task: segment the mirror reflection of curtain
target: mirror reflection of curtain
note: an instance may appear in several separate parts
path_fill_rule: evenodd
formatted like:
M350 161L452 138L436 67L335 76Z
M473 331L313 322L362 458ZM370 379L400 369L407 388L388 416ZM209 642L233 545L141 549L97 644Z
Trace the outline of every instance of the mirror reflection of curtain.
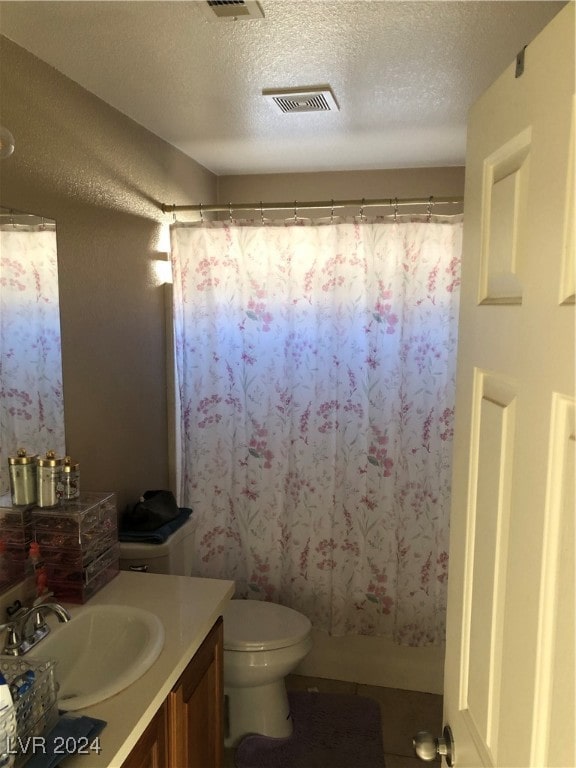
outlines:
M21 220L36 221L35 217L15 215L12 219L4 217L0 229L0 496L9 492L8 456L16 455L17 448L24 448L29 454L45 452L51 448L62 456L65 446L56 235L54 223L20 224Z
M421 645L443 642L447 576L452 437L462 220L421 219L259 226L219 223L172 227L175 335L180 416L180 502L193 508L197 521L195 570L197 575L235 579L238 596L274 600L303 612L315 626L334 635L357 634L390 635L400 644Z

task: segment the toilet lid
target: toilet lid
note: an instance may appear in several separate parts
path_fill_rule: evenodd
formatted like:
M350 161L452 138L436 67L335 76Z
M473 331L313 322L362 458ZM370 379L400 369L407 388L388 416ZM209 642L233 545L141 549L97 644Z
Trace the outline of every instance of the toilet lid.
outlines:
M233 650L253 651L278 649L292 645L304 639L311 632L311 624L308 618L293 609L273 603L261 601L240 599L230 601L223 613L224 625L224 649Z

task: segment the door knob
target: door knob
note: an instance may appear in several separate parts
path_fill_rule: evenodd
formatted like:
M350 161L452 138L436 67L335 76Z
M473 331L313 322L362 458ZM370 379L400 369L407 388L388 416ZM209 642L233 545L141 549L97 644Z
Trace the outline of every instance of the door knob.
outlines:
M433 737L429 732L423 731L418 732L413 739L413 745L416 753L419 758L424 761L433 761L439 756L444 756L447 764L450 768L455 765L454 744L451 728L448 725L443 728L443 736L438 738Z

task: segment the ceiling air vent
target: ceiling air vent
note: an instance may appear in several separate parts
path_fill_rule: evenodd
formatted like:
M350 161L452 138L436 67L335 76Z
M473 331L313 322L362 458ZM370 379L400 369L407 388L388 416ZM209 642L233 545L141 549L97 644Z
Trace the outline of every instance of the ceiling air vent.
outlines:
M221 20L245 20L259 18L263 18L264 14L259 4L256 0L207 0L201 4L204 15L212 21Z
M277 90L265 89L262 92L263 96L269 100L279 112L284 113L321 112L338 111L339 107L329 86L322 86L320 87L315 87L292 89L281 89Z

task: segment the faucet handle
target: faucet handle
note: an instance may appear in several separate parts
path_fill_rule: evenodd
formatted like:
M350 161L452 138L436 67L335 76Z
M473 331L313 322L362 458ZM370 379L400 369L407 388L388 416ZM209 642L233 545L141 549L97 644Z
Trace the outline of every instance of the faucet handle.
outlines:
M34 615L33 632L39 629L43 629L46 625L46 621L44 616L41 610L34 610Z
M21 637L16 624L11 625L5 625L8 631L6 637L3 652L9 655L13 655L21 645Z
M5 629L7 633L6 638L6 644L13 642L13 638L19 636L18 630L18 626L20 622L18 617L17 619L1 624L0 625L0 632L5 631Z

